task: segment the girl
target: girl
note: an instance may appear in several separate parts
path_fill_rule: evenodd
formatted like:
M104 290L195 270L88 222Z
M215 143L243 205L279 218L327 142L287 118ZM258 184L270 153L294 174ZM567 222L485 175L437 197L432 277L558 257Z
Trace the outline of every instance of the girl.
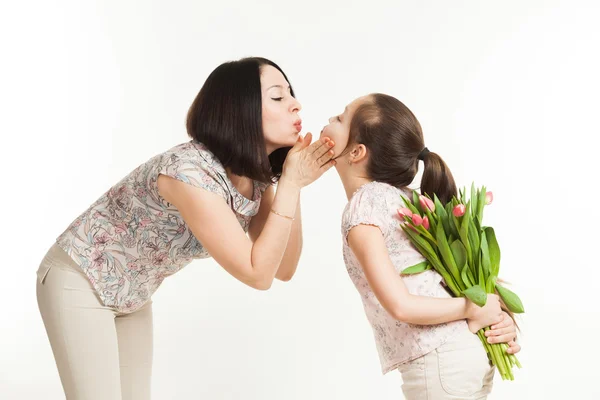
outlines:
M235 278L256 289L267 290L275 278L286 281L293 276L299 259L302 243L299 197L301 188L311 183L333 165L331 148L333 143L324 138L309 146L312 136L301 137L300 106L284 72L271 61L258 57L222 64L211 73L189 110L186 129L192 140L168 150L150 159L113 186L84 212L60 235L43 260L38 270L37 287L38 303L67 399L109 400L150 398L152 359L152 296L164 279L180 270L194 259L212 257ZM279 186L275 194L271 184L277 181Z
M419 122L407 107L395 98L382 94L373 94L353 101L340 116L332 117L320 136L333 139L336 167L349 200L342 216L343 253L348 273L360 294L367 317L372 326L383 373L396 369L402 373L404 395L408 399L485 399L491 389L494 370L478 337L473 334L483 327L493 325L489 342L510 342L509 352L514 353L520 349L512 340L516 337L514 322L501 309L499 297L489 294L487 304L481 308L464 298L452 298L444 288L441 276L431 269L415 276L401 276L401 270L424 260L411 244L400 228L396 210L404 206L401 196L412 196L407 187L417 174L419 159L425 163L420 192L438 196L444 204L456 194L456 187L450 171L439 155L427 150Z

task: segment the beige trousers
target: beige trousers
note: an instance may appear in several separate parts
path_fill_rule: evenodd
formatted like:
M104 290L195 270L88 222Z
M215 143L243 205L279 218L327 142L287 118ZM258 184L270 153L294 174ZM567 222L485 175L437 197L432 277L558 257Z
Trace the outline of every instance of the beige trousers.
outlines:
M129 314L120 314L102 304L93 287L79 266L58 246L54 245L47 253L40 266L37 276L37 296L39 308L53 352L62 384L67 400L150 400L153 337L152 332L152 307L150 301L136 312Z
M446 343L435 350L411 362L402 365L397 369L401 372L403 383L402 388L405 398L411 400L484 400L491 391L493 383L494 369L490 363L482 343L478 337L466 329L450 339Z

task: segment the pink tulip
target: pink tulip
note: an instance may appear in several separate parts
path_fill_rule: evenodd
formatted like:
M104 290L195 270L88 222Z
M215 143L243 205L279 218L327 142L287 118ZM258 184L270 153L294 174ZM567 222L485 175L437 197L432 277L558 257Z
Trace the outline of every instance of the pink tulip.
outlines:
M435 211L435 206L433 201L425 196L421 195L420 194L419 199L421 207L423 210L428 209L431 211Z
M493 193L491 191L487 191L485 197L485 204L488 205L492 203L493 199Z
M453 208L453 215L456 217L460 217L464 215L466 211L466 209L465 205L461 204L459 204Z
M426 215L423 219L423 227L427 230L429 229L430 225L429 220L427 216Z
M416 214L413 214L412 217L412 221L415 226L418 226L423 224L423 219L420 215Z
M401 208L397 210L399 216L403 221L405 216L412 218L413 214L411 210L407 208Z

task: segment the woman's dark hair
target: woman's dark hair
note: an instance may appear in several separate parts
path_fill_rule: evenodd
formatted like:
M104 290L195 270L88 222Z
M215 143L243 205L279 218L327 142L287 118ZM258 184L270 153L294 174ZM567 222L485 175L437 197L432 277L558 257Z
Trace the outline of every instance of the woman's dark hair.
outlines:
M350 126L349 144L364 144L370 152L367 168L367 172L370 178L376 181L384 182L399 188L407 187L414 179L418 170L418 156L425 147L421 126L415 116L404 104L394 97L384 94L376 93L368 96L363 103L359 105L352 118ZM432 199L435 194L444 205L453 198L457 193L454 179L448 167L439 155L433 152L426 152L423 158L424 164L424 170L421 183L421 194L428 194Z
M188 135L193 139L203 144L212 152L225 168L229 168L232 173L266 183L276 182L281 175L283 163L291 147L281 148L267 155L262 124L262 103L260 75L262 66L269 65L280 71L288 82L287 77L280 67L270 60L258 57L251 57L235 61L223 63L210 74L188 111L186 125ZM290 85L291 95L295 96L293 90Z

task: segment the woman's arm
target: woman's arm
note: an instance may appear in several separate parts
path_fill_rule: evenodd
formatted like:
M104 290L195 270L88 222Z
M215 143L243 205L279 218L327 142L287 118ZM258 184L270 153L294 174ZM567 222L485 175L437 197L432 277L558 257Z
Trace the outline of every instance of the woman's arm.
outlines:
M228 272L237 279L256 289L265 290L270 287L284 256L292 229L293 221L283 216L293 216L297 208L301 188L311 183L335 164L330 150L333 145L328 138L323 138L310 145L311 136L307 135L302 141L301 137L298 142L289 152L283 167L283 172L272 205L272 210L281 215L269 212L262 230L254 242L248 238L228 204L219 195L163 175L158 176L158 189L161 196L176 207L196 238L214 259Z
M295 273L301 254L303 241L302 238L302 229L300 203L300 199L298 198L294 217L289 238L282 260L275 276L278 279L282 281L289 281ZM252 219L248 231L250 239L254 242L257 240L265 225L271 209L275 195L274 187L270 186L265 191L262 197L259 212Z
M376 297L387 312L394 318L407 323L422 325L433 325L463 319L469 319L469 328L473 332L501 321L502 315L498 296L488 294L488 301L484 307L479 307L465 298L438 298L412 295L408 291L401 277L395 270L388 253L382 233L377 227L368 225L358 225L350 230L348 236L348 244L363 268L367 280Z

